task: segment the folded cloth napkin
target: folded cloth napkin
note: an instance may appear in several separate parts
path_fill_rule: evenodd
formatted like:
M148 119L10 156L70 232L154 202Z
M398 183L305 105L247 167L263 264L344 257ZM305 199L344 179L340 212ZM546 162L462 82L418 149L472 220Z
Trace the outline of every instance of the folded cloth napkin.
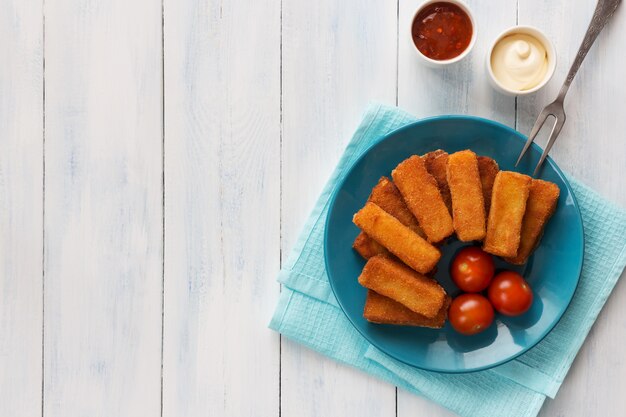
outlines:
M371 345L352 326L339 307L330 287L324 264L323 234L330 196L336 184L340 181L354 161L371 145L393 130L414 121L414 117L396 108L373 104L368 109L316 204L278 278L284 287L269 327L291 339L343 363L351 365L402 388L436 402L464 417L471 417L492 415L502 417L531 417L537 415L546 397L555 396L586 336L626 265L626 212L602 198L572 178L568 177L578 201L582 216L586 243L583 269L579 284L571 304L557 325L539 344L514 360L489 370L466 374L443 374L417 369L395 360Z

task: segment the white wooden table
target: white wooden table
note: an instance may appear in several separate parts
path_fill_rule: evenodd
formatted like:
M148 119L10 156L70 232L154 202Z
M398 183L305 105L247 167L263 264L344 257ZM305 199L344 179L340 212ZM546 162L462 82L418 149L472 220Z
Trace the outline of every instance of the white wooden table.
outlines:
M478 22L478 41L470 60L442 72L421 67L414 54L407 31L418 0L100 0L1 0L0 5L0 416L138 416L399 416L452 416L444 409L332 361L288 341L266 328L280 289L274 278L368 101L396 104L419 116L453 113L484 115L527 133L539 109L553 98L573 58L593 10L595 1L470 0ZM622 7L589 54L565 104L569 119L551 154L561 167L621 206L626 207L625 82L626 7ZM556 400L546 402L542 416L622 416L626 386L626 282L621 281L601 314ZM547 89L534 97L515 99L496 94L487 84L483 66L486 46L499 32L515 23L537 25L555 42L559 55L557 73Z

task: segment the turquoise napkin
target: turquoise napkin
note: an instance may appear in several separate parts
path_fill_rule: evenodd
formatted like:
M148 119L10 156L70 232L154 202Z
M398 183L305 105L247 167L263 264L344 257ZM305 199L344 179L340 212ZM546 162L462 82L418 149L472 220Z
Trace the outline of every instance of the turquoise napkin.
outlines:
M368 109L316 204L278 278L284 286L269 327L289 338L336 360L355 367L411 392L436 402L464 417L489 416L510 417L531 417L537 415L546 397L555 396L586 336L626 265L626 212L603 199L594 192L570 177L570 182L578 200L583 220L586 245L582 275L572 302L557 326L536 346L514 360L486 371L456 375L434 373L413 368L390 357L369 344L351 325L339 307L330 287L324 265L323 234L329 199L336 184L365 149L389 132L414 121L414 117L396 108L373 104Z

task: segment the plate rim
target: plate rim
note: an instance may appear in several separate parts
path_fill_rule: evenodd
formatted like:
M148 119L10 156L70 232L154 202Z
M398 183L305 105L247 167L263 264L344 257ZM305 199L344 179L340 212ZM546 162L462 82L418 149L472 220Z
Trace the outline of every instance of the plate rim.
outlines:
M414 368L428 371L449 374L460 374L477 372L493 368L511 361L532 349L552 331L561 320L568 309L579 285L584 263L584 253L586 244L583 221L578 201L566 175L548 154L546 161L552 166L562 179L568 191L572 198L580 226L578 231L581 237L581 245L579 253L579 262L576 283L564 309L558 316L534 342L507 358L485 365L472 368L454 369L444 369L436 367L419 366L402 359L389 352L376 341L366 335L347 313L337 294L330 271L328 254L329 226L330 213L335 204L337 196L345 183L349 174L360 161L366 157L374 148L391 137L405 130L409 130L415 126L438 121L455 120L472 121L494 126L507 131L524 142L528 138L520 132L500 122L478 116L448 114L421 118L389 132L364 149L361 155L353 162L349 166L333 189L328 204L328 210L324 225L324 264L331 289L342 312L351 324L370 344L396 360ZM535 150L543 151L534 141L531 145Z

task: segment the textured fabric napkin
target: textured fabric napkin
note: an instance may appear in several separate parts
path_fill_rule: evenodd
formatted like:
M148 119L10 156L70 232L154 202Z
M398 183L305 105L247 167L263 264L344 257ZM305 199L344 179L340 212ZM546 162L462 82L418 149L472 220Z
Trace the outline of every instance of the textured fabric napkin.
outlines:
M414 117L396 108L373 104L368 109L316 204L278 278L284 285L276 310L269 326L287 337L339 361L353 366L402 388L436 402L465 417L487 416L512 417L536 417L546 396L555 396L586 336L626 265L626 212L602 198L570 177L569 181L578 200L583 220L586 243L583 271L574 297L563 317L546 338L529 351L512 361L486 371L458 375L442 374L420 370L404 364L390 357L369 344L352 326L339 307L330 287L324 265L323 234L329 199L335 186L362 152L389 132L414 121Z

